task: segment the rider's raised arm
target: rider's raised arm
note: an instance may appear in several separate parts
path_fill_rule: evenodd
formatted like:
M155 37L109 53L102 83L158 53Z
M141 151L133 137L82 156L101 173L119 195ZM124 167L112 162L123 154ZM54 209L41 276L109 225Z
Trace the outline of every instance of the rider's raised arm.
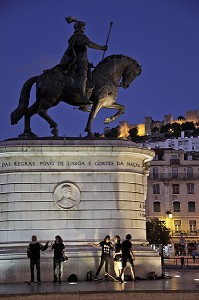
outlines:
M105 45L106 46L101 46L91 41L90 40L87 44L88 47L91 48L99 50L107 51L108 47Z

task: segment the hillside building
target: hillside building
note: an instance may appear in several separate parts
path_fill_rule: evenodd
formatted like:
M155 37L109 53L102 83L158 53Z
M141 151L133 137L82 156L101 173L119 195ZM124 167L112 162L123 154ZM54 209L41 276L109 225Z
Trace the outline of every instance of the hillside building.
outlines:
M183 150L165 149L155 148L155 157L151 163L150 172L148 179L148 190L146 202L146 216L147 220L156 217L165 222L167 227L171 229L172 237L172 254L176 253L176 251L184 251L189 254L193 245L199 244L199 152L184 152Z

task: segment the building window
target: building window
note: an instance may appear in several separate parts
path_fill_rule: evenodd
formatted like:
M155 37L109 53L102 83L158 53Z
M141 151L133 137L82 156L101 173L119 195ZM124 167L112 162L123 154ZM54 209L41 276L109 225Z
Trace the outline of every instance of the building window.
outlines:
M160 160L159 159L159 156L157 154L155 155L153 160L156 161Z
M187 183L187 193L190 194L194 194L194 183Z
M156 166L155 165L152 169L152 175L154 179L157 178L158 178L158 167Z
M172 167L172 178L178 178L178 168L176 167Z
M193 168L191 167L187 167L187 179L192 179L193 177Z
M171 155L170 163L171 165L175 165L179 164L179 162L178 155Z
M178 201L174 201L173 204L173 211L176 212L180 212L180 202Z
M173 193L174 194L180 194L179 184L174 184L172 185Z
M160 194L160 185L158 184L153 184L153 194Z
M188 204L188 211L191 212L195 212L195 202L193 201L189 201Z
M181 232L181 220L174 220L174 225L175 231L176 233Z
M192 161L193 160L193 156L190 154L188 154L187 159L187 160Z
M159 201L155 201L154 203L153 201L153 208L154 212L161 212L160 202Z
M190 233L191 232L196 232L196 220L189 220Z

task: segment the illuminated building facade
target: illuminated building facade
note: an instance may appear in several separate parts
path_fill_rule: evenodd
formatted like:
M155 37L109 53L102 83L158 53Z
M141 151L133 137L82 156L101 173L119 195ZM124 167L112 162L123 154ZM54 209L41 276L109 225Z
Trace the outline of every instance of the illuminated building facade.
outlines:
M181 124L187 122L193 122L197 128L199 124L199 110L190 110L185 113L185 117L181 116L178 117L178 119L174 120L172 114L165 114L162 121L154 121L152 117L147 115L144 119L144 123L138 124L130 124L126 121L123 121L119 122L120 136L118 137L128 137L129 135L128 131L133 128L137 128L138 132L138 136L150 136L156 128L159 132L161 128L161 127L167 124L171 124L176 123ZM108 127L106 127L105 131L111 129ZM156 135L159 136L159 134Z
M181 150L165 149L155 148L155 157L151 163L150 172L148 179L148 191L146 201L146 214L147 220L156 217L166 222L166 226L171 229L172 237L172 254L176 253L176 251L183 250L187 253L191 253L193 243L196 247L199 242L199 170L199 152L185 152Z

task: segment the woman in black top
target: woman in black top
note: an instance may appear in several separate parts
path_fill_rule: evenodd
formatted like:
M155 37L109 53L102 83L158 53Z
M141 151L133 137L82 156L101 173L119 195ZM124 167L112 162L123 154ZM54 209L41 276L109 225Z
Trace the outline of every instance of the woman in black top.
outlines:
M50 251L54 250L53 264L54 270L54 279L53 281L54 283L58 281L60 283L62 283L63 271L63 258L65 246L62 239L58 234L55 238L55 242L52 245L52 250Z
M121 247L120 236L116 235L114 237L115 244L114 245L114 270L117 278L118 276L119 278L121 271L122 267L122 263L121 256L122 258Z

